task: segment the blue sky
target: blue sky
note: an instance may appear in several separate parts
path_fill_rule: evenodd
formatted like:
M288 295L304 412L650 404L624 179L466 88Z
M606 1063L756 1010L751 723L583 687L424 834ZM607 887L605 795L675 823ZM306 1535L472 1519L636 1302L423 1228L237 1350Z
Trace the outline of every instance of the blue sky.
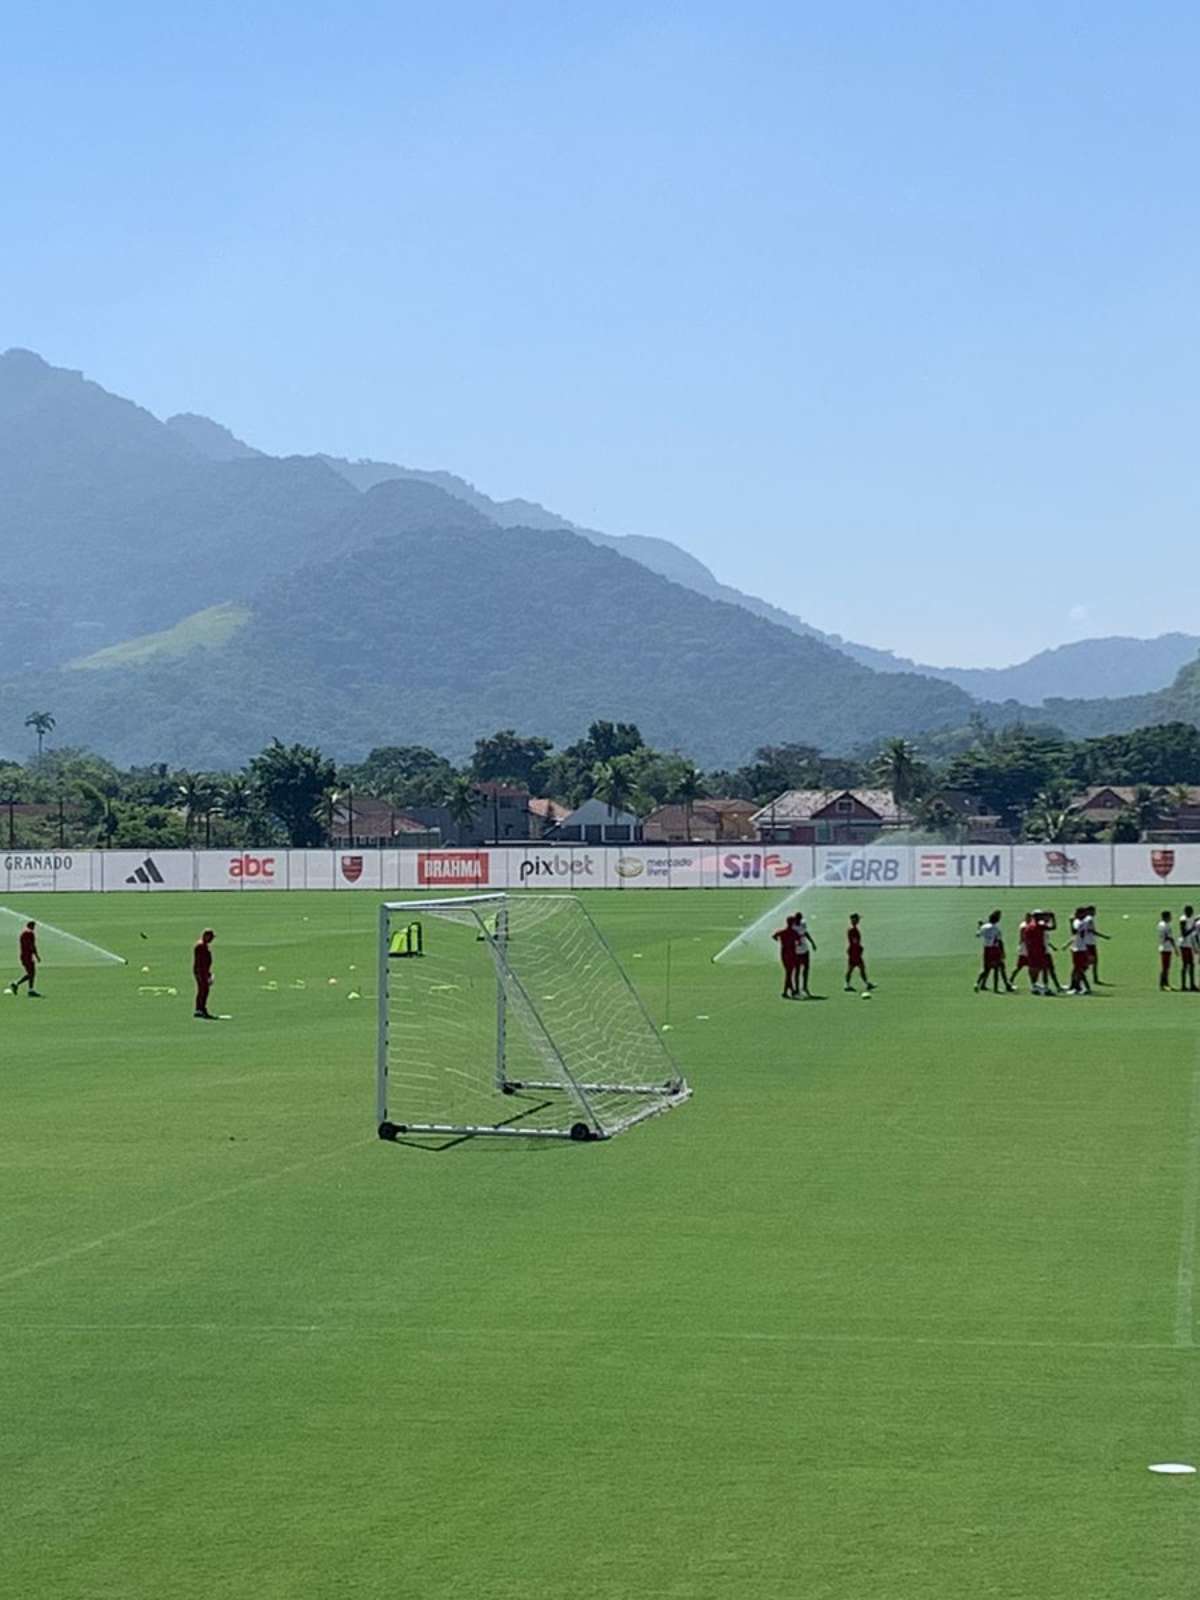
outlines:
M846 635L936 662L998 664L1087 633L1197 631L1197 523L1200 11L1182 4L740 4L210 4L190 11L115 2L12 8L0 60L0 346L23 344L165 414L197 409L272 452L327 450L457 470L496 496L524 494L591 526L674 538L728 580Z

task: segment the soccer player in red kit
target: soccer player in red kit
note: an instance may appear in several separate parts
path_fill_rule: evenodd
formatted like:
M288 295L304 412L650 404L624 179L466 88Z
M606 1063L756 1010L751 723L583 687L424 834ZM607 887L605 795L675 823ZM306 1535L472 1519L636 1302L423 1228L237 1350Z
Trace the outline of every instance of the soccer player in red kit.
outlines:
M195 1017L213 1020L212 1015L208 1010L208 999L212 984L212 954L211 945L215 935L213 930L204 930L200 940L195 943L193 954L193 972L196 984Z
M1022 970L1029 970L1032 993L1037 991L1035 972L1029 951L1028 934L1034 922L1034 914L1028 911L1018 928L1018 959L1010 980L1015 984Z
M784 927L774 932L771 937L778 943L784 972L783 998L794 998L798 996L799 953L800 937L796 926L798 918L793 915L787 918Z
M872 990L875 986L869 981L864 960L862 935L859 927L860 916L856 913L850 915L846 936L847 942L847 967L845 981L845 992L854 992L852 977L856 971L861 974L865 990Z
M1045 923L1038 918L1037 914L1031 912L1022 926L1021 933L1022 960L1028 968L1032 993L1047 996L1050 992L1049 956L1047 946L1047 929Z
M23 976L9 985L9 991L15 995L23 983L28 985L28 997L41 998L40 993L36 989L36 966L40 958L36 941L36 923L31 920L23 928L19 937L19 958L23 971Z

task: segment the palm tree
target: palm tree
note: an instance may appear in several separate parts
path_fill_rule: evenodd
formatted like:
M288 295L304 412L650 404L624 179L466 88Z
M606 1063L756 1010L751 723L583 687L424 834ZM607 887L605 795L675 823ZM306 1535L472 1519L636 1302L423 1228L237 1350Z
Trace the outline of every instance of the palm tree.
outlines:
M212 780L204 775L183 770L177 774L177 795L185 814L185 838L190 841L197 818L205 818L206 847L210 841L211 831L211 815L219 806L218 796Z
M615 757L608 761L597 763L592 770L592 780L593 794L608 806L610 824L614 819L616 813L626 808L634 792L634 784L622 757Z
M84 781L80 783L80 792L83 798L85 821L96 828L100 847L111 847L113 838L119 828L120 820L116 810L116 799L120 789L115 780L105 779L95 783Z
M701 774L693 762L686 761L681 764L678 778L673 787L670 797L672 801L683 804L685 811L685 827L687 842L691 843L691 833L694 801L705 796L706 791Z
M874 773L889 791L898 810L914 795L919 768L915 748L904 738L892 738L883 745L874 763Z
M1185 814L1190 810L1192 803L1192 794L1191 787L1186 783L1174 783L1167 791L1165 798L1172 814L1172 826L1177 828L1181 826Z
M46 711L33 711L26 717L24 725L34 729L38 740L38 759L40 762L43 752L44 738L56 726L56 719L52 714Z
M1135 789L1130 810L1135 818L1142 837L1157 826L1162 819L1164 792L1161 788L1154 788L1145 784L1139 784Z
M457 829L460 840L463 831L472 825L478 813L479 807L479 796L473 781L468 775L459 773L455 775L448 786L445 797L446 808Z
M220 808L227 821L236 825L247 823L253 815L255 808L253 788L248 778L242 774L234 774L226 779L221 790Z
M1045 843L1064 843L1073 842L1079 831L1078 819L1070 804L1070 796L1058 788L1050 787L1036 796L1024 819L1024 833L1029 839Z

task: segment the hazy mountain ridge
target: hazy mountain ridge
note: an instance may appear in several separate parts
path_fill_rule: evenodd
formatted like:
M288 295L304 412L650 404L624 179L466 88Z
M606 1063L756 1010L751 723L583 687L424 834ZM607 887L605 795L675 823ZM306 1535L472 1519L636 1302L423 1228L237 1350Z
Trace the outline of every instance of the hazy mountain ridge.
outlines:
M1112 701L1054 698L1042 707L974 703L949 668L932 675L904 671L901 659L834 640L767 603L719 583L704 565L668 541L580 529L529 501L496 502L455 475L330 458L265 456L210 419L183 413L166 423L74 373L17 350L0 358L0 530L10 562L32 546L47 577L13 582L0 626L0 700L13 727L36 701L120 759L223 763L242 759L276 733L315 739L347 757L374 743L421 741L463 755L476 736L509 724L565 739L596 716L640 720L648 736L711 763L737 762L766 740L798 739L842 752L884 736L962 727L977 708L991 721L1055 722L1071 733L1113 730L1198 712L1200 673L1183 672L1166 690ZM1046 655L1080 654L1104 641L1087 641ZM887 671L872 671L854 655L886 658ZM83 657L93 671L50 670Z
M197 450L183 433L70 370L53 368L29 351L10 351L0 360L0 547L18 577L9 586L0 634L0 672L46 666L173 624L205 606L229 601L231 586L256 582L281 562L292 563L321 553L323 529L359 497L343 479L313 458L254 456L217 461Z
M743 758L765 739L803 738L839 750L900 727L958 725L970 711L970 700L953 686L904 675L880 677L824 646L752 617L742 608L706 599L566 530L512 529L523 557L502 559L494 524L426 483L386 482L367 492L326 534L328 557L273 574L250 598L251 616L227 640L178 660L160 655L141 667L118 666L43 676L42 697L54 703L60 724L105 728L104 748L120 759L238 762L282 728L346 758L380 742L423 742L460 757L496 726L519 725L565 741L598 715L640 722L647 736L712 763ZM0 698L13 715L21 702L11 684Z
M469 481L445 471L425 471L379 461L351 461L323 455L319 458L362 490L392 479L429 482L471 506L501 526L569 530L637 561L652 570L707 597L735 604L766 620L829 645L863 665L882 673L914 673L952 683L979 700L1000 701L1014 699L1036 706L1051 698L1099 698L1147 693L1169 684L1178 670L1200 652L1200 636L1170 633L1146 640L1120 636L1079 641L1041 651L1025 661L1003 668L937 667L824 631L767 600L721 582L703 562L667 539L636 534L612 535L572 522L537 503L522 499L495 501Z

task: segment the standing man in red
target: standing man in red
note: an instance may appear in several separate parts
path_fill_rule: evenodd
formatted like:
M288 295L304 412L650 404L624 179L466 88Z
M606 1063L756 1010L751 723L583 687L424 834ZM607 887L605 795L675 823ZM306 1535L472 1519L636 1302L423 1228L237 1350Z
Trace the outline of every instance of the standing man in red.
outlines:
M195 944L193 952L193 972L196 984L196 993L194 1017L214 1020L208 1009L208 999L212 984L212 954L211 945L215 935L213 930L207 929Z
M850 915L846 937L847 941L847 967L844 987L846 992L854 992L852 978L856 971L861 975L865 991L871 991L875 987L869 980L865 966L862 936L859 926L860 916L855 913Z
M784 927L774 932L771 937L778 943L784 972L783 998L794 998L798 996L797 982L799 966L799 935L796 928L797 917L793 915L787 918Z
M23 976L9 985L9 991L15 996L22 984L28 983L28 995L32 998L41 998L40 992L36 990L36 965L40 958L36 941L36 923L31 920L23 928L19 937L19 958L23 971Z
M1050 961L1046 925L1035 912L1029 912L1021 929L1021 958L1019 965L1023 963L1028 969L1032 994L1046 996L1050 995Z

